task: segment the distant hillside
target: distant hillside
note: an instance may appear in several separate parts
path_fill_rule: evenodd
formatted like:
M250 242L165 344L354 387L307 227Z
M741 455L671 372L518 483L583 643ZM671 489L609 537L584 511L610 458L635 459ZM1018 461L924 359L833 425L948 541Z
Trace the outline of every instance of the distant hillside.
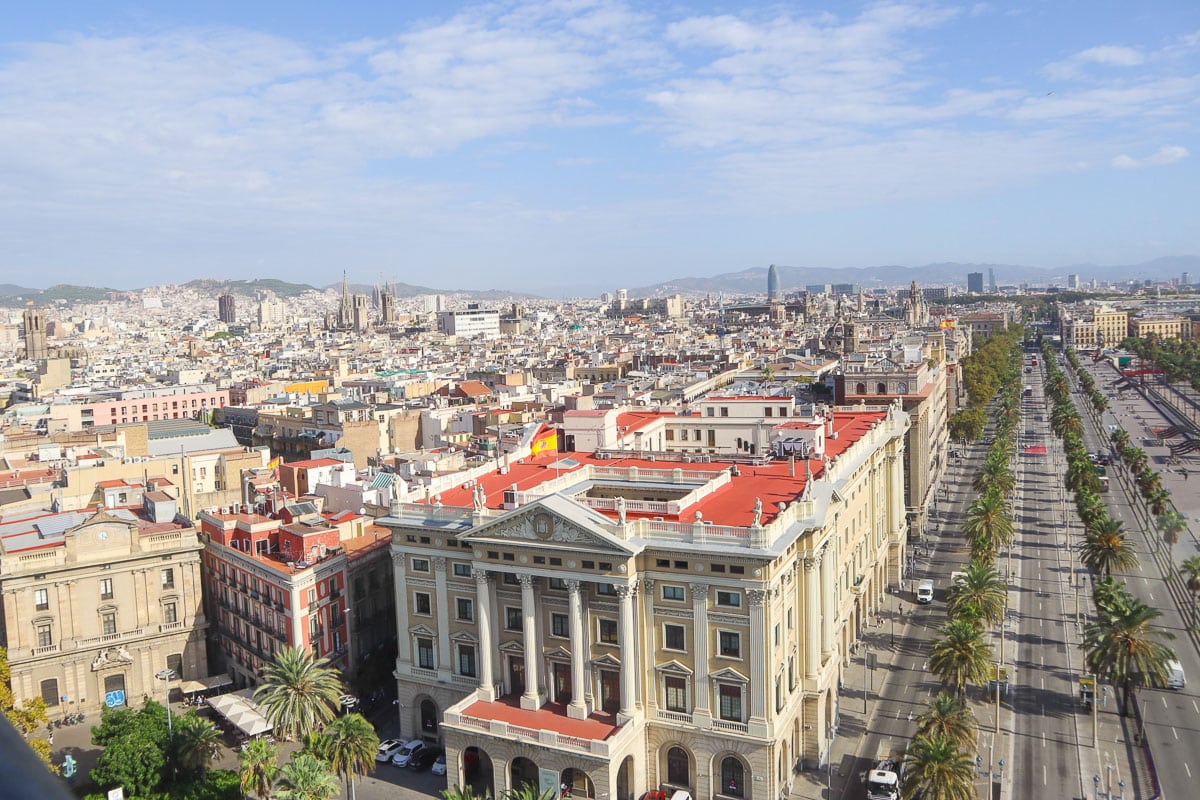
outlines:
M403 283L390 283L398 298L406 298L424 295L450 294L467 296L474 300L489 302L536 297L537 296L514 289L510 290L492 289L484 290L462 289L440 289ZM357 283L349 283L348 288L349 293L372 296L375 286ZM341 281L324 287L324 289L340 293L342 286Z
M307 291L313 291L317 288L307 284L299 284L271 278L259 278L245 280L199 279L191 281L184 285L188 288L209 292L216 294L225 293L252 296L258 291L270 291L280 297L296 297Z
M109 299L111 294L120 290L108 288L59 284L42 290L3 283L0 287L0 306L11 307L32 304L40 306L55 304L69 304L95 302Z

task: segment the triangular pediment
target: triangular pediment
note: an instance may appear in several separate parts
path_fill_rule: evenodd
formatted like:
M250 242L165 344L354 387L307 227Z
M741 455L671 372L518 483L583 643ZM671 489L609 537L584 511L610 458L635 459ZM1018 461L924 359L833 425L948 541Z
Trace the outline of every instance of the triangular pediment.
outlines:
M546 651L545 656L550 659L559 660L569 660L571 657L571 653L560 645L552 650Z
M618 668L621 663L620 659L610 654L605 654L592 660L592 665L596 667L606 668Z
M694 675L693 670L676 660L672 660L663 664L656 665L655 669L661 672L680 675L689 676Z
M711 679L718 681L745 683L749 683L749 679L744 675L737 671L731 668L725 668L710 675Z
M420 636L433 636L435 632L429 627L423 624L409 627L410 634Z
M470 633L464 631L460 631L451 635L451 641L463 643L473 643L477 642L477 637Z
M522 643L518 641L507 641L500 644L498 649L503 652L512 653L524 653L524 647Z
M611 531L617 523L592 509L561 495L550 495L501 516L492 518L466 532L459 534L457 538L464 543L498 543L535 545L539 547L587 552L632 555L637 551Z

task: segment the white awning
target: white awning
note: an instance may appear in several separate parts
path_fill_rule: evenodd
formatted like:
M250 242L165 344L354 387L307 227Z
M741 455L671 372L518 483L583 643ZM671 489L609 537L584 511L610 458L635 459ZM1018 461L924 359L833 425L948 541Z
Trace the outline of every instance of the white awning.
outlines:
M248 736L255 736L273 730L271 724L250 698L253 690L248 689L237 692L223 695L209 699L206 703Z
M180 691L184 694L190 694L222 687L232 683L232 679L227 673L224 673L196 680L181 682Z

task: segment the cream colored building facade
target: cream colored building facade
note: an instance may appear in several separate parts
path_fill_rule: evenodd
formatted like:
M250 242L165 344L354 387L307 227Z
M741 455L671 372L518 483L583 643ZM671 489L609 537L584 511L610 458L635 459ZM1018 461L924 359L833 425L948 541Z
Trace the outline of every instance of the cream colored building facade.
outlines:
M1060 308L1060 328L1064 345L1078 349L1093 349L1099 346L1106 347L1117 347L1123 339L1130 335L1130 317L1127 311L1104 306L1079 305Z
M40 697L49 705L50 716L76 710L92 712L106 705L137 704L144 694L162 700L167 686L154 675L167 667L175 671L178 680L192 680L208 676L205 643L207 626L202 607L200 572L201 544L192 525L174 522L175 501L158 492L147 496L145 510L116 509L39 515L0 524L0 589L3 593L3 634L11 669L13 694L18 700Z
M1147 317L1131 319L1129 325L1130 331L1129 335L1138 338L1144 338L1152 334L1161 339L1176 339L1189 337L1191 333L1191 325L1189 320L1181 317Z
M446 745L450 785L471 785L494 796L528 781L545 790L567 784L575 797L637 798L647 789L686 789L696 798L773 800L791 789L797 767L824 764L835 734L839 683L853 642L903 568L907 534L902 462L909 416L895 406L837 410L811 427L837 435L815 438L811 461L760 460L756 467L716 460L700 464L634 454L568 453L532 458L438 497L432 505L396 503L378 523L392 529L399 652L396 667L402 735L440 740Z

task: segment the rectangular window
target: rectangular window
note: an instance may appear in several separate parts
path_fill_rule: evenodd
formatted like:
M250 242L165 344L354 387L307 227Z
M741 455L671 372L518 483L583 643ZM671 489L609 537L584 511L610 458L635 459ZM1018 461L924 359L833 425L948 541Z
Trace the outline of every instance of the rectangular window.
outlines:
M682 625L670 624L665 624L663 629L664 643L664 648L669 650L682 651L686 651L686 640L685 627Z
M419 667L425 669L435 669L433 647L433 640L429 638L417 638L417 658Z
M614 596L616 595L616 591L614 585L610 583L604 583L602 584L596 584L595 589L597 595Z
M35 609L38 611L45 611L49 609L48 594L48 590L44 588L34 590L35 604Z
M768 406L764 408L764 417L773 417L773 408Z
M456 618L461 621L471 622L474 621L473 608L473 600L469 598L457 598L456 603Z
M670 601L685 601L685 590L683 586L667 585L662 586L662 599Z
M111 578L105 578L100 580L100 600L113 600L113 587Z
M618 629L616 620L598 619L599 635L599 641L603 644L610 644L614 645L618 644Z
M423 559L413 558L411 561L411 567L413 571L427 573L430 571L429 562L427 559Z
M569 638L569 620L568 615L560 613L551 613L551 634L556 637L565 638Z
M308 591L308 603L310 606L316 604L316 592L315 588L310 588Z
M741 596L740 592L734 591L722 591L718 590L716 593L716 605L720 606L737 608L741 606Z
M517 607L505 607L505 629L511 631L521 631L523 628L523 612L521 608Z
M729 417L729 412L728 407L720 407L720 417Z
M719 631L719 654L724 657L736 658L740 658L740 634L736 632L724 631Z
M111 612L102 614L102 635L112 635L117 633L117 627L116 614Z
M710 406L705 409L705 416L710 417L715 416L715 408Z
M471 565L464 563L453 563L453 575L456 577L471 577Z
M742 688L736 685L720 684L718 688L719 698L719 712L721 720L742 722Z
M161 570L161 585L163 589L173 589L175 585L174 580L173 568L168 568Z
M503 573L502 583L509 585L519 585L519 581L517 575L513 573ZM509 553L504 555L510 555Z
M414 595L414 613L420 615L431 616L431 595L425 592L416 592Z
M41 623L36 626L36 634L38 642L38 647L48 647L53 644L53 640L50 623Z
M459 670L459 674L468 677L476 677L476 665L475 650L474 646L466 645L460 645L458 649Z
M568 587L565 580L560 578L550 578L548 582L550 589L560 591L566 591Z
M664 680L664 700L666 710L681 713L687 713L687 689L686 678L675 676L667 676Z
M172 602L168 602L163 605L163 616L165 624L171 624L177 622L177 610L176 603Z

